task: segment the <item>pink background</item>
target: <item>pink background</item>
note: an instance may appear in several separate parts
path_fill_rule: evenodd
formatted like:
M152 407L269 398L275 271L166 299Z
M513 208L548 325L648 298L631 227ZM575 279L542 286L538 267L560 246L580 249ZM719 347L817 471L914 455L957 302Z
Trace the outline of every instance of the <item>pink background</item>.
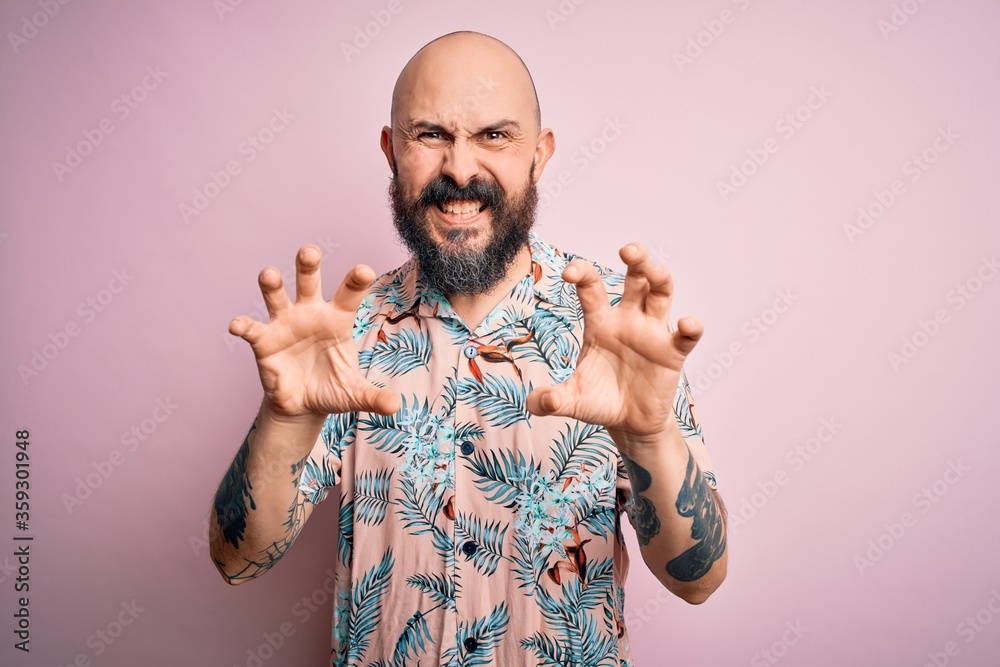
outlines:
M941 2L742 0L693 3L513 2L503 6L441 1L289 2L199 1L67 3L50 19L38 13L36 0L13 0L0 8L3 134L0 236L3 365L0 437L3 441L0 660L4 665L69 665L81 655L96 665L242 665L286 621L295 632L263 665L324 665L329 649L330 601L308 616L295 604L321 587L336 548L334 505L322 504L288 556L261 581L230 589L214 570L203 540L211 497L258 408L261 391L249 347L225 333L232 316L260 313L256 273L269 263L289 271L297 247L314 241L330 251L323 266L328 294L347 268L360 261L388 271L404 259L392 236L385 197L388 169L377 145L395 78L409 56L433 37L465 27L494 34L516 48L531 69L559 148L546 171L538 233L561 248L619 267L617 249L632 239L646 242L676 275L675 318L696 313L708 330L687 368L732 523L729 580L704 606L691 607L661 591L634 549L626 610L637 665L1000 665L1000 606L997 382L1000 285L987 261L998 254L1000 4L986 0ZM13 535L32 534L30 655L13 650ZM14 432L31 429L31 520L26 534L13 527ZM188 222L180 211L232 159L240 171ZM239 146L271 123L276 108L294 116L252 160ZM891 205L852 241L844 227L880 197ZM142 610L110 645L97 638L121 613L132 602ZM80 142L88 154L67 174L53 169ZM718 188L736 168L752 175L724 199ZM101 484L68 510L65 501L89 476ZM348 58L341 49L367 25L373 36ZM52 357L38 374L21 378L36 351ZM976 292L970 301L953 290L960 284ZM119 97L134 96L127 118ZM926 171L909 161L926 152ZM917 345L903 358L904 336Z

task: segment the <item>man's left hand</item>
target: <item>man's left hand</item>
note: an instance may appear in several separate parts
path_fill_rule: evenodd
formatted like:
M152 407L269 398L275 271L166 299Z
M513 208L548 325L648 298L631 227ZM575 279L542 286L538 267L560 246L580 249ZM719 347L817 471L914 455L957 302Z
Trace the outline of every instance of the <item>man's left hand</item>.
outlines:
M683 363L703 334L703 325L696 317L686 317L679 320L675 331L670 330L670 312L673 290L672 276L665 267L653 262L647 249L637 242L621 247L620 256L628 267L620 302L612 309L605 286L595 267L585 260L573 259L562 272L563 279L576 285L584 322L583 339L575 371L561 384L535 389L527 397L527 410L536 415L559 415L606 427L617 444L654 442L669 429L676 428L673 412L673 403Z

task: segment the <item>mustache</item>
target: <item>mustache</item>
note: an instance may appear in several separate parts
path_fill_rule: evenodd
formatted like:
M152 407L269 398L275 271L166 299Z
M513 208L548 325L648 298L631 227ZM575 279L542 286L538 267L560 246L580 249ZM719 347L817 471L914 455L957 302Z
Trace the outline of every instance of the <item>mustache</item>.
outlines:
M479 200L486 206L492 208L500 208L504 203L504 192L496 181L485 181L478 178L471 179L465 187L460 187L450 178L446 176L440 176L426 185L416 203L424 209L432 205L442 205L451 200Z

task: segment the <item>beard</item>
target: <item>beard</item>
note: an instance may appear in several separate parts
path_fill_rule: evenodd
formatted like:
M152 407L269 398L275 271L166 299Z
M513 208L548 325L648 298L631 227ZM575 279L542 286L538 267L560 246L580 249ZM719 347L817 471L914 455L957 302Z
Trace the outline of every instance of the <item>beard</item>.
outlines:
M418 196L409 200L404 193L395 166L389 188L389 197L397 236L408 248L419 264L420 277L424 285L436 288L444 295L461 294L471 295L488 293L505 279L520 252L529 241L529 233L534 224L538 200L537 189L530 175L534 170L534 163L522 191L506 196L499 183L473 178L461 189L449 177L442 175L426 185ZM477 229L460 227L447 230L444 242L439 245L430 234L429 208L451 200L479 200L491 216L491 235L487 245L480 250L466 248L464 242L474 238L481 232Z

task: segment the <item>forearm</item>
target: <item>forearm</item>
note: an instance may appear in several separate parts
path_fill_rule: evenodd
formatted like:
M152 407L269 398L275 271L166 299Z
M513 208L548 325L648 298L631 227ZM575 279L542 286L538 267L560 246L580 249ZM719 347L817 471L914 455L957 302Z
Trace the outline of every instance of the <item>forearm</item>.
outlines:
M721 500L705 479L676 425L672 423L664 433L655 438L636 439L613 433L612 437L622 453L633 491L634 506L631 515L636 526L641 551L645 564L669 590L691 603L702 603L721 583L725 577L727 563L725 513Z
M210 551L216 566L229 583L236 584L261 575L277 562L292 544L308 516L310 507L302 501L298 487L306 456L317 439L323 423L322 417L299 422L283 421L273 418L263 402L259 413L217 491L210 520Z

